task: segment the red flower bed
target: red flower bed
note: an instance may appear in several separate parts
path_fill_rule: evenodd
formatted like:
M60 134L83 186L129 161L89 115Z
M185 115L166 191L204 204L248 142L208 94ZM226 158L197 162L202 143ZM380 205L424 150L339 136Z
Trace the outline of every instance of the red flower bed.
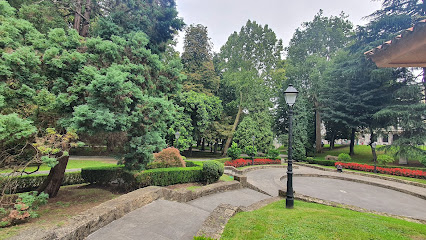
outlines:
M252 165L252 160L248 159L244 159L240 158L232 161L227 161L225 162L225 166L232 166L236 168L241 167L248 166ZM254 159L254 165L258 165L275 164L281 164L281 160L279 159L275 160L269 159Z
M390 168L376 167L378 173L393 175L409 177L416 178L421 178L426 179L426 172L419 170L404 169L398 168ZM367 164L349 163L336 162L335 165L336 166L340 164L343 168L356 170L369 172L373 172L374 170L374 166L368 165Z

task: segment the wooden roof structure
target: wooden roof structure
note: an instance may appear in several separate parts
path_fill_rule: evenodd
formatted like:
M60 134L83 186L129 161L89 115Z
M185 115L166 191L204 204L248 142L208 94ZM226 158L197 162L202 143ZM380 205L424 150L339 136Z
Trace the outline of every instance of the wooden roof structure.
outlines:
M412 27L403 31L403 33L379 46L364 53L369 58L379 67L426 67L426 19L418 22Z

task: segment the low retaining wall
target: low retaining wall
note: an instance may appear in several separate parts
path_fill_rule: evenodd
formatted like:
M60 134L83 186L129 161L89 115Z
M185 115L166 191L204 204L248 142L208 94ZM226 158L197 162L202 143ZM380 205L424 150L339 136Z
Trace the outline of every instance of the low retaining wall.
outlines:
M261 165L249 167L241 170L236 168L232 166L225 166L225 170L230 171L231 171L236 175L243 175L251 171L264 169L273 168L287 168L287 166L285 165L274 165L270 164L272 165ZM298 168L297 166L293 166L293 169L297 169Z

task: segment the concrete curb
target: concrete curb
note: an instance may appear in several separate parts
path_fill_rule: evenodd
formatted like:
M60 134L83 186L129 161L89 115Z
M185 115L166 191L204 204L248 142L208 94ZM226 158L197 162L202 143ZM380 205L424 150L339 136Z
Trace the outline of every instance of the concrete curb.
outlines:
M364 173L360 172L345 171L345 173L362 176L375 178L392 181L420 187L426 188L426 184L399 179L394 178L390 177L377 175ZM324 168L317 166L313 166L308 164L300 163L292 163L298 165L312 168L325 171L334 172L335 172L335 170L326 168Z
M316 174L295 174L292 176L297 177L317 177L335 179L360 183L376 186L396 191L407 194L426 200L426 195L424 195L406 190L407 189L403 189L387 185L368 181L366 181L358 179L348 178L337 176L328 175ZM282 180L287 178L287 176L283 176L279 179Z
M356 206L339 203L316 198L300 194L295 193L294 196L295 199L307 202L310 202L324 205L346 209L359 212L368 213L395 218L422 224L426 224L426 220L419 219L407 217L380 212L369 210L362 208ZM279 196L283 198L285 198L287 193L283 190L279 190Z
M270 164L272 165L261 165L249 167L242 170L240 170L232 166L225 166L225 170L230 171L235 175L244 175L248 172L257 170L273 168L287 168L287 166L285 165L274 165ZM296 169L299 167L295 166L292 168Z

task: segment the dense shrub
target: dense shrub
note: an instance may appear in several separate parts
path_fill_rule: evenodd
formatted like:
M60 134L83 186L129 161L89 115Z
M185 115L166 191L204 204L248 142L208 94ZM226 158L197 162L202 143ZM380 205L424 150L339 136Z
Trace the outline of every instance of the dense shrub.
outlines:
M379 173L393 175L409 177L416 178L421 178L426 179L426 172L421 170L415 170L396 168L389 168L377 167L377 170ZM344 168L349 169L357 170L361 171L372 172L374 171L374 166L369 165L365 164L351 163L346 163L336 162L335 165L341 164Z
M420 163L422 163L426 168L426 154L425 156L421 156L419 159Z
M269 149L267 154L266 156L271 159L275 159L279 157L279 153L280 153L278 149Z
M241 154L242 153L242 149L238 148L238 144L234 142L233 142L231 146L232 147L228 149L227 153L228 157L229 157L233 160L237 159Z
M185 162L182 157L178 149L174 148L175 147L172 147L164 149L160 152L154 154L154 159L153 163L161 163L165 165L163 166L170 167L186 167Z
M135 179L137 187L156 186L166 186L176 184L192 182L199 182L203 181L202 167L186 167L184 168L172 168L154 169L142 171L135 175Z
M335 161L331 160L323 160L315 159L311 157L307 157L306 160L308 163L312 164L316 164L326 166L333 166L335 165Z
M257 148L254 146L246 146L244 149L244 153L251 157L254 157L257 153Z
M391 156L384 154L383 155L379 155L377 156L377 160L379 164L382 164L386 166L387 163L390 163L394 161L394 158Z
M29 192L18 194L18 198L16 199L15 203L12 208L5 209L0 207L0 217L1 221L0 223L0 227L5 227L11 225L18 224L22 223L26 221L30 218L35 218L39 216L36 212L39 206L44 205L48 202L49 195L45 193L38 194L35 190L34 192Z
M237 168L240 167L248 166L252 165L252 161L251 159L245 159L241 158L234 160L225 162L225 166L232 166ZM254 165L258 165L277 164L281 164L281 160L279 159L272 160L272 159L261 158L257 158L253 160L254 161Z
M202 167L203 165L204 164L200 161L185 161L186 163L186 167Z
M26 192L35 190L44 182L48 175L49 174L41 174L37 175L28 175L9 177L0 177L0 188L2 189L9 180L11 184L7 184L12 188L6 189L6 193L18 192ZM69 185L80 184L86 182L81 176L81 172L66 172L63 179L62 186ZM16 190L13 189L16 187Z
M348 162L351 161L351 158L349 154L344 153L340 153L338 156L338 161Z
M120 178L123 171L123 166L105 166L103 167L97 167L83 168L81 171L81 176L85 181L86 182L93 184L98 184L102 185L107 184L111 182Z
M206 161L208 162L204 162L202 170L204 181L208 184L215 182L217 182L224 172L224 166L222 163L215 161Z

